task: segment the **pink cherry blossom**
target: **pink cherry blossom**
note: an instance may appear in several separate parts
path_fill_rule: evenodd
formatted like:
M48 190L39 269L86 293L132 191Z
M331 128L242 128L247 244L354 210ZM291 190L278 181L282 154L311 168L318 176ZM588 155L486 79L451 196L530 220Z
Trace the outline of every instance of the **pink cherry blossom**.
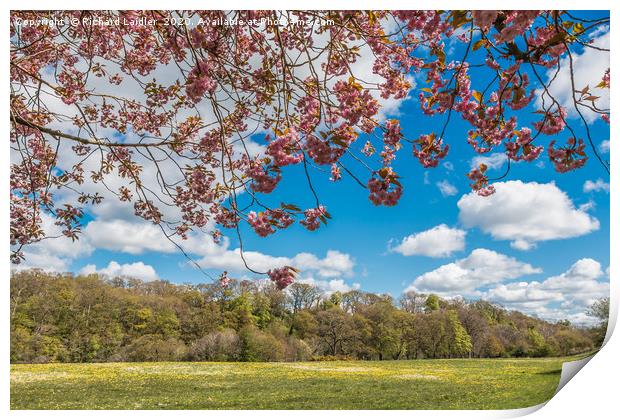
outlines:
M293 268L288 266L283 266L285 267L271 269L267 273L271 281L273 281L280 290L284 289L294 282L296 273Z
M566 146L559 148L555 148L556 141L554 140L549 143L547 150L549 157L558 172L562 173L574 170L584 166L588 158L585 153L585 144L582 139L577 140L572 137L568 139Z
M300 223L307 229L311 231L315 231L319 228L322 221L324 222L326 217L330 217L324 206L321 205L315 208L308 209L304 211L304 219Z
M340 181L343 171L368 188L369 200L376 205L395 206L414 180L400 178L395 169L417 162L424 168L437 167L451 148L467 141L473 154L505 152L509 160L530 162L540 158L545 143L548 157L559 174L584 166L587 158L586 141L573 139L588 132L552 97L547 75L592 44L592 36L608 24L604 20L585 23L568 12L527 10L463 11L455 10L287 11L293 21L333 20L331 25L163 25L168 18L210 21L231 18L247 20L275 18L278 12L267 10L241 11L204 10L190 11L89 11L88 16L106 21L121 17L135 23L119 25L93 25L83 20L83 11L12 11L10 18L10 143L12 152L10 172L11 261L19 263L28 253L21 249L46 238L42 222L49 216L66 237L77 240L96 205L121 203L132 208L136 216L156 225L182 249L185 240L203 231L217 243L223 240L227 230L249 226L262 238L298 222L314 231L329 217L323 205L305 209L285 202L317 202L323 180ZM610 69L576 92L583 106L609 124L610 115L588 88L610 89ZM473 190L482 196L494 193L485 167L477 167L467 175ZM294 199L273 196L289 194L290 189L276 191L277 185L295 174L304 176ZM270 272L278 285L285 288L294 277L286 267ZM68 29L44 24L44 18L79 22ZM420 110L403 113L403 100L416 99ZM572 132L567 144L557 148L558 136L566 129ZM347 188L354 183L338 182L330 188ZM135 24L140 19L154 20L156 25ZM535 115L531 128L522 126Z

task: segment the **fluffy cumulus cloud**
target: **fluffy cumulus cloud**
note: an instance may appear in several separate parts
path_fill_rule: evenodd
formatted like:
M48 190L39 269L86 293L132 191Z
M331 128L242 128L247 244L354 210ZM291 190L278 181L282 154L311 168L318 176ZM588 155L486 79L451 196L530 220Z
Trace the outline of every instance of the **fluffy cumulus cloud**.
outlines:
M44 269L45 271L61 273L69 271L69 265L70 261L66 258L57 256L50 253L43 247L38 244L28 248L28 249L23 252L24 258L24 262L18 265L12 264L11 268L18 271L37 268Z
M44 213L41 214L42 223L41 227L47 238L23 248L25 260L21 264L11 266L17 270L23 270L33 268L42 268L48 271L57 272L64 272L69 271L71 261L77 258L90 255L94 248L88 243L77 243L62 235L62 228L55 224L55 219Z
M113 220L96 220L89 223L84 230L84 239L97 248L113 251L117 251L132 254L139 254L149 251L170 253L175 251L174 243L166 240L160 228L152 223L143 222L138 219L130 222L122 219L115 219Z
M498 169L502 167L507 160L507 157L505 153L493 153L488 156L477 156L472 159L470 163L471 168L478 168L482 164L486 165L489 169Z
M581 304L589 305L597 298L605 296L609 290L609 283L596 281L604 276L600 263L598 261L588 258L583 258L574 263L567 271L557 276L550 277L541 284L541 288L545 290L557 292L570 296L571 300Z
M558 300L562 298L561 293L551 291L541 290L539 282L516 282L515 283L503 284L497 286L484 294L485 299L495 302L502 303L523 303L554 300Z
M591 45L598 48L584 48L583 54L573 54L573 61L572 72L568 57L561 60L559 73L555 68L548 70L546 76L550 83L548 90L555 99L568 110L570 116L577 116L573 102L572 73L574 77L575 90L580 90L589 85L591 95L600 97L596 102L597 109L609 109L609 90L595 87L601 80L606 70L610 68L610 34L608 26L604 31L597 31L593 37ZM580 110L588 122L594 121L601 116L583 105ZM548 107L551 100L545 92L541 91L537 97L537 106L542 107L543 101Z
M596 324L598 320L588 315L588 307L598 299L609 296L609 272L603 270L599 262L590 258L581 258L563 273L538 280L524 281L523 276L541 274L542 270L508 256L485 249L476 249L469 256L420 275L404 290L426 293L433 293L446 297L460 296L491 301L512 310L516 310L552 321L567 319L576 324L585 325Z
M458 189L452 184L447 180L443 180L436 183L436 184L441 193L443 197L453 196L457 194L458 193Z
M244 250L242 259L240 248L231 248L228 238L224 237L221 244L216 244L209 235L196 232L189 235L188 240L178 241L183 250L194 257L199 265L204 269L226 270L232 273L243 273L247 271L244 260L251 269L261 272L265 272L270 269L287 265L293 266L306 273L311 273L321 278L331 278L349 276L353 273L354 262L351 256L336 250L328 250L323 258L311 253L303 252L297 254L292 257L276 256L249 250ZM132 222L121 220L97 220L90 223L85 230L85 240L95 248L132 254L141 254L147 252L170 253L179 253L177 246L166 238L160 229L153 224L137 220Z
M457 260L455 262L443 265L434 270L425 273L417 277L405 291L410 290L427 293L435 293L443 295L468 294L477 295L476 289L485 286L496 284L528 275L542 272L542 270L514 258L488 249L479 248L472 251L470 255L465 258Z
M132 220L107 218L103 215L92 221L85 227L79 241L75 242L62 236L59 228L51 217L44 215L44 230L48 235L59 237L47 239L25 248L26 262L12 267L18 270L32 268L42 268L47 271L58 272L69 271L72 264L77 260L91 255L95 249L134 255L141 255L149 252L182 255L177 244L204 269L224 270L240 275L247 272L239 248L231 248L229 239L224 236L220 244L216 244L210 235L202 232L191 232L186 240L178 240L176 244L168 240L160 228L154 224L136 218ZM335 250L328 250L323 258L308 252L299 252L292 257L277 256L246 250L243 255L249 267L260 272L287 265L293 266L301 270L303 275L312 275L322 279L331 279L352 276L355 263L351 255ZM97 272L113 276L133 276L148 280L157 278L154 269L141 263L130 265L120 265L112 261L108 267L98 270L92 265L87 265L82 272Z
M358 290L362 286L358 283L347 284L343 279L333 279L329 280L321 279L316 279L312 277L305 277L298 280L297 282L302 283L309 284L317 287L321 289L326 295L330 295L335 292L345 293L352 290Z
M353 275L354 262L351 256L336 250L328 250L325 257L321 258L311 253L299 253L292 257L274 256L253 251L243 251L243 258L252 269L264 272L270 269L287 265L295 267L305 273L313 273L322 278L330 278ZM211 268L224 270L232 272L242 272L246 270L239 248L229 249L222 247L217 251L204 256L197 262L204 268Z
M135 278L147 281L151 281L159 279L159 277L154 268L150 265L145 264L141 261L133 263L121 264L115 261L110 261L107 267L99 269L93 264L89 264L82 268L78 273L85 275L97 273L98 274L110 277L122 277Z
M537 242L549 240L570 238L580 236L599 229L599 221L582 209L576 208L569 197L553 183L541 184L535 182L525 183L521 181L495 182L496 193L488 197L482 197L473 192L465 195L458 201L459 219L465 227L477 227L494 238L500 240L510 240L514 248L524 250L534 247Z
M291 261L293 266L298 267L302 270L315 270L320 277L328 277L349 276L353 274L354 262L350 255L334 250L328 250L324 258L317 258L314 254L306 253L297 254Z
M550 277L542 281L527 282L523 281L497 285L484 292L481 297L488 300L499 303L510 309L515 309L536 315L542 318L553 320L567 319L580 324L590 324L597 321L593 318L587 315L587 308L598 299L609 295L609 284L605 274L599 262L590 258L584 258L577 261L566 271L562 274Z
M586 180L583 186L583 191L587 193L588 192L607 192L607 194L610 190L610 185L603 180L603 179L600 178L595 181L590 180Z
M221 245L216 244L210 235L197 231L191 232L185 240L175 240L176 244L168 239L160 227L149 222L136 218L131 221L120 219L110 219L100 218L89 223L84 230L82 241L90 244L93 248L136 255L147 252L168 253L176 253L180 252L178 245L187 253L200 256L221 252L222 247L228 247L228 238L224 238Z
M464 250L466 233L464 230L449 227L445 224L441 224L430 229L422 232L412 234L404 238L398 245L391 248L392 251L399 253L405 256L419 255L431 257L447 257L451 255L455 252Z

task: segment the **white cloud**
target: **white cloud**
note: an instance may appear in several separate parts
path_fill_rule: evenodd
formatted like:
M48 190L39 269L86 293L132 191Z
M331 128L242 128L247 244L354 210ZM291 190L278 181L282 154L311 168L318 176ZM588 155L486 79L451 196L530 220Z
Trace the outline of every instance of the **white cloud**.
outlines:
M581 236L599 228L599 221L581 209L576 209L570 198L553 183L541 184L535 182L525 183L521 181L495 182L496 193L488 197L481 197L474 192L464 195L458 202L460 222L467 227L477 227L494 238L500 240L511 240L514 248L524 250L532 248L537 242Z
M99 269L98 270L94 264L89 264L82 268L78 273L85 275L97 273L105 276L114 277L124 277L135 278L147 281L151 281L159 279L159 277L153 267L142 262L138 262L125 264L120 264L115 261L110 261L107 267Z
M512 248L523 251L527 251L535 247L535 244L532 243L522 239L517 239L513 241L510 244Z
M603 191L608 193L610 190L610 185L603 180L603 179L600 178L595 181L587 180L586 180L583 186L583 191L587 193L588 192L598 192Z
M505 153L493 153L488 156L477 156L472 159L470 163L471 168L478 168L481 164L485 164L488 168L493 169L498 169L502 167L507 160L507 157Z
M75 242L62 234L62 228L55 224L55 219L46 213L42 213L41 218L42 222L41 226L46 238L38 242L32 244L26 245L23 250L25 261L17 265L12 265L12 269L21 270L33 268L41 268L47 271L54 272L67 272L72 261L77 258L90 255L93 251L93 247L88 243Z
M609 153L610 149L610 140L604 140L600 143L599 148L599 150L603 153Z
M458 193L458 189L452 184L447 180L443 180L436 183L437 186L444 197L456 195Z
M419 276L405 291L412 290L425 293L434 293L446 297L464 296L482 299L497 303L511 310L516 310L551 321L567 319L576 324L596 324L598 320L586 314L588 307L598 299L609 296L609 276L598 261L588 258L579 259L564 273L541 280L506 282L528 275L541 273L542 270L508 256L484 249L475 249L469 257L442 266Z
M610 66L610 51L602 51L592 48L585 47L582 54L572 53L575 90L579 91L587 86L590 86L589 94L600 97L595 103L599 109L609 109L609 90L595 87L601 80L605 72ZM548 88L552 96L569 111L569 116L575 117L576 115L573 99L570 62L568 56L560 61L561 69L558 73L555 67L547 71L546 77L551 83ZM599 32L592 40L592 46L605 49L610 49L610 33L608 27L604 33ZM588 122L592 122L601 116L583 105L580 110ZM544 102L547 107L553 102L544 91L540 91L537 101L537 106L542 107Z
M559 311L548 313L541 311L539 317L550 320L557 320L568 319L572 323L576 325L597 325L600 321L598 318L591 316L584 312L570 313Z
M47 252L41 252L41 248L34 249L31 245L24 253L25 261L17 265L12 265L11 268L18 271L39 268L49 272L64 273L69 271L70 260L67 258L63 258L50 254Z
M296 282L308 284L318 287L325 292L326 295L330 295L335 292L345 293L352 290L359 290L361 286L359 283L348 284L342 279L318 280L312 277L301 278Z
M596 281L604 275L600 264L598 261L588 258L583 258L574 263L566 272L558 276L551 277L547 279L542 283L541 287L546 290L558 291L564 294L570 294L573 298L585 303L591 303L595 296L601 296L600 293L608 290L608 284L604 283L600 283Z
M454 251L464 251L466 231L455 228L451 228L443 223L428 230L410 235L406 237L396 246L390 249L405 256L418 255L433 257L449 257Z
M292 260L292 264L302 270L312 270L317 271L318 275L322 277L335 277L344 275L347 276L352 275L353 272L354 262L350 255L334 250L328 250L325 257L320 259L313 254L307 253L298 253Z
M320 258L313 254L309 253L299 253L292 258L284 257L278 257L254 251L244 251L243 256L250 267L257 271L265 272L270 269L280 267L287 265L292 266L306 273L312 272L321 277L325 278L329 278L352 275L355 263L350 255L334 250L328 250L324 258ZM241 272L246 271L239 248L233 249L227 249L223 247L218 250L202 257L198 262L203 268L213 268L225 270L233 272Z
M583 258L574 263L567 271L559 275L550 277L543 281L519 282L498 285L483 293L481 297L488 300L502 304L508 308L523 311L550 320L568 319L575 323L586 324L595 323L595 319L586 315L587 308L596 300L609 295L609 284L599 262L589 258Z
M12 267L18 270L33 268L41 268L47 271L64 272L69 270L71 264L75 259L89 255L96 249L135 255L151 252L158 253L180 254L180 249L166 237L158 226L140 219L130 221L123 219L107 219L102 216L86 225L79 241L74 242L65 237L48 239L24 248L26 262ZM326 279L352 275L355 263L350 255L336 250L328 250L323 258L311 253L301 252L292 257L274 256L255 251L246 250L243 254L251 269L262 272L287 265L300 269L302 274L311 274ZM220 244L216 244L209 234L197 231L189 234L185 241L177 238L176 242L205 269L219 269L239 273L248 273L238 249L230 249L230 240L224 236ZM56 237L61 231L50 216L43 216L45 232ZM110 275L117 270L137 269L142 267L134 266L129 267L113 265L98 271L108 270ZM141 278L153 278L153 273L149 272L147 267L143 273L139 273ZM95 270L94 266L88 265L90 269Z
M555 300L561 300L562 296L560 293L542 290L541 290L539 282L515 282L517 283L501 284L491 289L483 295L485 299L493 302L504 303L520 303Z
M452 171L454 170L454 166L451 161L446 161L441 165L448 171Z
M523 276L542 272L542 270L508 256L488 249L479 248L472 251L468 257L441 266L436 269L418 276L406 290L413 290L423 292L432 292L442 294L467 293L474 293L476 289L486 285L496 284Z
M176 249L172 243L166 239L161 230L157 225L145 221L135 220L131 222L124 220L114 219L116 220L95 220L89 223L84 230L84 239L97 248L133 254L139 254L149 251L169 253L174 252Z
M131 221L120 219L114 219L108 220L101 218L89 223L84 230L82 241L88 243L95 248L132 254L142 254L146 252L175 253L180 252L177 246L166 237L159 226L138 218ZM228 238L224 237L221 245L216 244L210 235L199 231L189 232L187 239L175 238L175 242L187 253L201 256L220 252L222 248L228 247ZM206 229L210 229L212 224L208 223Z
M595 208L596 207L596 203L591 199L586 202L578 206L579 210L584 211L584 212L589 211Z

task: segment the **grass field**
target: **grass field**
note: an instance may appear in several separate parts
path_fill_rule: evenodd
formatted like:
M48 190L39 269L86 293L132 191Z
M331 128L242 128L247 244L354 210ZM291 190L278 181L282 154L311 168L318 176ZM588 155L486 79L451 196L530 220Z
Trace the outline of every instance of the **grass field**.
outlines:
M503 409L527 407L541 403L551 398L559 381L562 362L570 359L549 358L545 359L500 359L488 360L464 359L368 362L364 361L340 362L268 363L131 363L11 365L11 409Z

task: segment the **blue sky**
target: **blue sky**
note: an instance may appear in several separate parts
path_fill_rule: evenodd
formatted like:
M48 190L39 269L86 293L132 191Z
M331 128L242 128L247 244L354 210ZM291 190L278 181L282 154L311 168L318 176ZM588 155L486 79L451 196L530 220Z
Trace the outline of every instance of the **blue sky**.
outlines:
M590 158L584 168L564 174L555 173L544 151L536 162L513 164L508 176L500 181L496 195L488 198L493 204L485 213L477 210L478 202L486 198L472 196L466 175L476 155L466 141L467 124L455 113L444 137L452 149L437 168L423 169L406 143L393 163L404 187L404 194L396 207L376 207L368 199L368 192L344 173L342 181L330 182L329 167L324 172L312 171L312 180L321 200L332 216L331 222L313 233L297 225L263 239L246 226L242 230L245 250L257 252L256 259L279 257L306 262L299 280L314 283L329 291L356 288L397 297L406 290L491 299L507 306L551 319L568 318L579 323L592 321L584 313L586 306L596 298L607 295L609 257L609 177L588 148ZM106 212L92 211L88 216L91 221L117 221L112 238L87 240L68 245L42 245L32 248L27 266L55 267L75 272L144 273L147 279L156 277L178 283L195 283L212 281L189 264L181 254L163 245L158 248L130 217L116 216L113 204ZM439 132L445 116L429 118L420 112L417 99L413 96L392 109L391 115L400 119L404 135L412 139L432 131ZM294 203L303 208L314 207L301 165L284 168L283 179L273 194L264 201ZM225 268L237 277L258 277L238 269L238 262L225 263L231 256L220 250L214 253L192 253L215 278ZM594 59L585 55L579 63L579 77L591 77L591 86L597 85L610 59L600 54ZM593 142L603 158L609 160L609 126L599 119L590 123ZM432 245L432 235L414 236L441 225L447 239L462 238L455 246ZM531 107L518 114L520 128L538 119ZM355 161L344 159L345 165L364 179L368 176ZM234 233L225 231L228 254L238 246ZM585 138L583 124L569 114L571 124ZM506 162L490 170L490 177L502 175ZM485 81L487 74L482 70L474 70L472 78ZM453 58L462 56L462 45L453 45ZM537 142L545 146L553 138L542 135ZM557 138L560 145L569 135L563 131ZM262 134L254 137L256 144L264 143ZM362 136L356 144L361 148L366 140Z

